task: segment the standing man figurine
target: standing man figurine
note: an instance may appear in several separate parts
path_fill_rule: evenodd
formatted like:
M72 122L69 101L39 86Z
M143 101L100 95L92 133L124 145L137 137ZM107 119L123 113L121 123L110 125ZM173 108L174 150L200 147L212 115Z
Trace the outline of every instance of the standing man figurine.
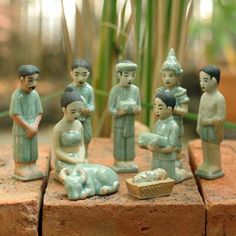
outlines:
M113 117L113 153L115 160L113 167L114 170L119 173L137 172L139 167L134 163L135 153L135 132L134 127L135 119L135 115L139 114L141 110L140 95L138 87L132 84L132 83L136 76L137 65L134 62L127 60L119 62L116 66L117 75L119 82L111 90L109 96L108 108Z
M81 111L81 115L79 119L82 124L84 132L85 154L85 162L88 162L88 147L93 135L92 132L91 118L90 115L95 111L94 94L93 87L86 82L89 77L91 72L91 68L90 64L86 61L81 59L77 59L73 61L71 68L71 76L73 80L73 81L69 86L73 87L74 88L76 92L78 92L84 101L84 106Z
M157 93L165 91L169 92L175 96L176 100L176 105L173 111L173 117L176 122L177 123L179 128L178 135L176 150L175 149L177 156L176 166L180 168L181 164L180 160L181 160L183 155L182 150L182 138L184 130L183 122L183 118L188 112L188 108L189 98L187 95L187 90L184 88L180 86L180 77L183 73L183 70L177 59L173 48L171 48L167 57L161 68L161 74L163 85L164 86L157 89Z
M39 76L39 69L32 65L21 65L18 69L20 84L20 88L16 89L13 93L11 98L10 109L9 114L13 120L14 153L15 168L13 178L17 180L24 181L29 181L41 179L46 175L43 172L39 171L36 165L36 161L38 158L38 146L37 139L38 127L40 123L42 116L43 111L41 103L40 98L36 90L35 90Z
M197 126L197 132L200 136L202 143L203 161L201 165L199 166L195 172L196 175L202 178L209 179L215 179L224 176L224 173L221 166L220 144L223 138L223 124L226 117L226 107L225 100L223 96L218 90L218 85L220 81L220 69L213 65L208 65L200 70L199 75L201 89L204 91L203 95L201 96L199 110Z

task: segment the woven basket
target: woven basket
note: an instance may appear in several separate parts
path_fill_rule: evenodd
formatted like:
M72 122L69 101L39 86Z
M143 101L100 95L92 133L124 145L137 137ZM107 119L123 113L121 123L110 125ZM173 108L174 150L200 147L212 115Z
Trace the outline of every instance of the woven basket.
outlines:
M131 178L130 178L126 180L126 184L128 189L128 192L135 197L139 198L140 199L146 199L156 197L165 196L170 195L174 186L175 182L173 179L167 178L166 180L162 180L150 182L138 183L133 183L133 179Z

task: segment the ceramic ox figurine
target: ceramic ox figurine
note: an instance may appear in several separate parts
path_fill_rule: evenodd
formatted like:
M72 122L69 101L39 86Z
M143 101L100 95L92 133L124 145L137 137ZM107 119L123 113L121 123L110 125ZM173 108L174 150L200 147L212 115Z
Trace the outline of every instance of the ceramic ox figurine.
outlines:
M221 164L220 145L223 138L223 124L226 117L226 107L225 100L223 96L218 90L218 85L220 81L220 69L213 65L208 65L201 69L199 73L200 85L204 93L201 97L200 101L198 118L197 127L197 132L200 136L202 145L203 159L202 163L195 172L196 175L202 178L209 179L215 179L223 176L224 174Z
M83 164L85 161L85 151L83 127L79 119L83 105L83 98L71 87L67 87L61 98L61 105L64 116L55 126L53 130L53 140L55 157L54 166L54 178L63 184L66 190L68 198L71 200L83 199L95 195L104 195L116 192L119 186L118 175L111 169L105 166L96 164Z
M71 76L73 80L73 81L69 86L74 87L75 91L79 93L82 98L84 102L84 104L81 110L81 114L79 117L79 119L82 124L84 132L84 136L85 152L86 154L85 159L87 163L88 155L88 148L90 141L91 143L92 135L91 114L95 111L94 94L94 92L92 86L87 83L87 81L90 76L91 72L91 68L90 64L86 61L81 59L77 59L75 60L74 60L71 66Z
M184 180L192 177L192 174L186 170L182 168L175 167L176 154L175 149L177 147L178 139L178 126L174 119L172 115L176 103L176 99L174 95L169 92L160 92L155 96L154 105L154 112L158 120L155 124L153 133L147 133L147 132L140 134L138 141L141 148L145 148L153 152L153 156L151 168L153 170L159 168L166 170L168 176L176 182L180 182Z
M139 167L134 163L135 153L135 137L134 131L135 115L139 114L141 110L140 96L139 92L139 88L132 84L136 76L136 72L137 66L134 62L127 60L120 62L116 64L116 70L118 79L118 83L111 90L109 96L108 108L113 117L113 153L115 160L115 162L112 168L118 173L137 172Z
M178 131L178 136L176 145L176 149L175 149L177 156L176 166L180 167L181 166L181 162L180 161L183 155L181 151L182 149L182 138L184 130L183 122L183 118L188 112L188 107L189 99L187 95L187 90L184 88L180 86L180 77L183 73L183 70L180 65L176 58L175 53L173 48L171 48L167 57L161 68L161 74L163 85L163 87L158 88L156 92L165 92L165 91L169 92L175 96L176 100L176 105L173 111L173 117L177 124L179 128Z
M20 87L14 91L11 97L10 108L9 114L13 121L13 134L14 142L13 146L14 150L13 152L15 164L14 173L13 178L17 180L24 181L30 181L34 180L41 179L46 175L36 167L36 162L38 158L38 148L37 137L38 129L42 116L43 111L39 95L35 89L39 78L39 70L36 66L30 65L21 65L18 69L19 79L20 83Z

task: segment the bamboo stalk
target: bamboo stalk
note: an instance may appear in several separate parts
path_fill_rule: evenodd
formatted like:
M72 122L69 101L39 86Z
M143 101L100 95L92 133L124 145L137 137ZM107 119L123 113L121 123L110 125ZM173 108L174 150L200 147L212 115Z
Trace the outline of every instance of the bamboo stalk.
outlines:
M64 10L64 5L63 0L61 0L62 16L62 27L64 39L65 45L65 49L67 56L67 61L68 67L68 71L72 62L72 58L73 56L71 44L70 40L69 33L66 21L66 18ZM69 70L68 72L69 74Z
M187 5L186 13L186 17L183 17L183 22L184 20L183 26L183 30L181 31L180 44L179 49L180 47L179 54L179 61L182 65L183 62L186 49L187 38L189 26L189 23L192 15L193 9L193 2L194 1L190 0Z

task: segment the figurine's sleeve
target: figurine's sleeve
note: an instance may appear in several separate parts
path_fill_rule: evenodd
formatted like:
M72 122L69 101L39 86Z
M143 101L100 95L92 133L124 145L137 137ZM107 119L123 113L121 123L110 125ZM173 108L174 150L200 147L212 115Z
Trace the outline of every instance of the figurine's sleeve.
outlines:
M16 92L14 92L11 97L10 105L9 114L10 116L17 115L22 115L21 105L20 101L21 101L20 97L19 99Z
M95 111L95 107L94 96L94 92L92 86L89 91L90 91L89 98L87 105L88 110L91 112Z
M35 90L36 94L36 108L37 114L42 114L43 112L43 110L40 98L37 92Z
M138 86L137 88L137 101L136 101L138 106L141 108L141 104L140 93Z
M187 90L186 89L182 89L180 96L178 97L179 103L180 104L189 103L190 100L188 96L187 95Z
M177 143L178 133L178 127L175 123L174 125L170 127L168 142L168 146L170 146L175 147Z
M110 91L108 103L108 109L110 113L114 116L115 116L118 110L117 111L116 100L116 91L113 87L111 91Z

